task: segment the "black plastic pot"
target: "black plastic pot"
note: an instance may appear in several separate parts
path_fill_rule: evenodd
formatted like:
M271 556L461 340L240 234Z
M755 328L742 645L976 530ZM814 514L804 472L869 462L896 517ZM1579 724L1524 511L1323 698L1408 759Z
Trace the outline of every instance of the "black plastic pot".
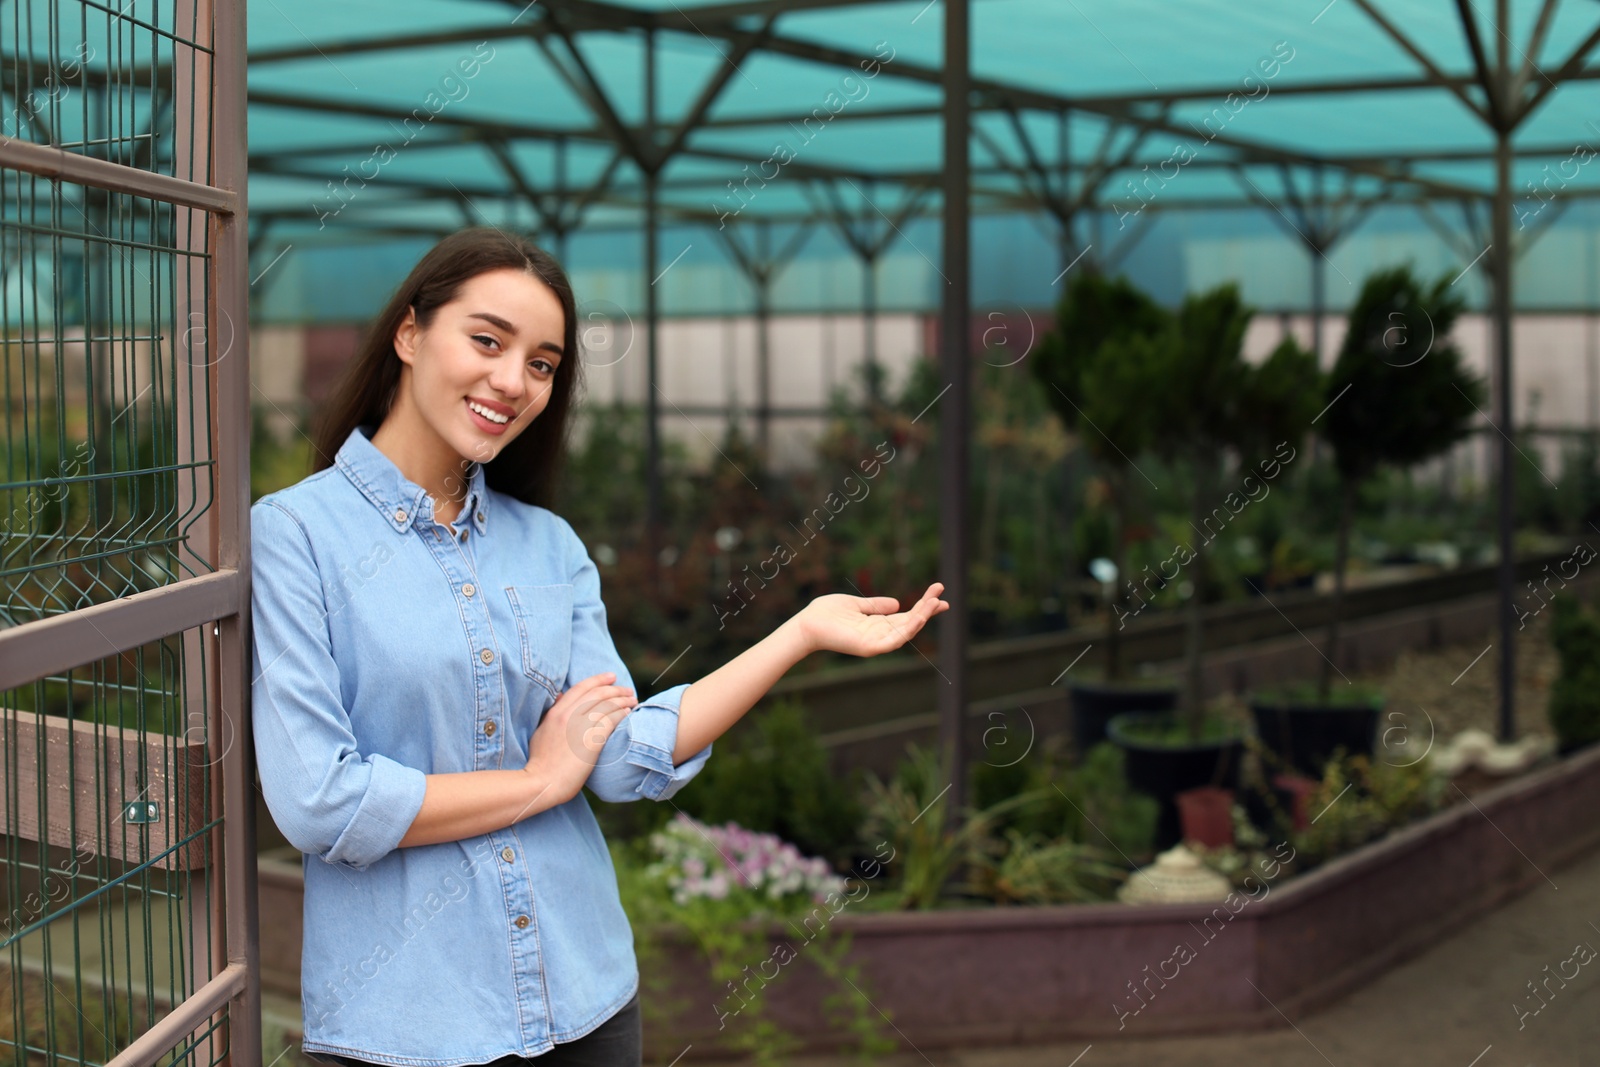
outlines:
M1315 779L1321 779L1327 762L1341 746L1349 754L1373 755L1376 727L1382 707L1372 705L1323 705L1290 702L1274 703L1257 699L1250 703L1257 732L1263 744L1299 772Z
M1176 708L1179 692L1176 687L1109 683L1073 683L1068 686L1071 706L1071 727L1074 752L1079 760L1096 744L1106 739L1107 723L1116 715L1131 712L1170 712Z
M1125 775L1130 786L1155 798L1160 805L1155 844L1158 851L1168 848L1182 840L1180 819L1174 797L1180 792L1203 785L1213 785L1238 791L1241 762L1246 748L1244 737L1188 743L1157 743L1134 736L1131 731L1140 724L1173 722L1171 713L1128 712L1114 716L1107 725L1107 737L1125 752Z

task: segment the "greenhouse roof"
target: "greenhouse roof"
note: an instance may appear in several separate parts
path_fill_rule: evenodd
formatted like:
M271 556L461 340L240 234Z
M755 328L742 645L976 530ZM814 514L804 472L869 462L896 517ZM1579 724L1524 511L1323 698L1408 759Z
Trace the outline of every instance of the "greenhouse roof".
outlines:
M839 0L602 3L597 0L352 0L334 5L268 0L249 5L250 209L262 266L283 246L349 245L352 238L421 241L473 221L537 230L559 246L568 234L586 240L584 262L634 262L652 179L664 230L712 232L687 259L737 277L739 260L781 259L812 231L827 231L836 256L874 252L920 276L931 270L945 170L941 163L943 5ZM972 209L1000 251L1023 255L1043 278L1029 293L1048 300L1053 276L1084 248L1114 264L1178 215L1186 243L1217 218L1225 234L1275 241L1280 260L1333 249L1359 227L1367 241L1398 235L1440 266L1465 266L1486 243L1498 128L1510 134L1517 239L1527 246L1552 225L1591 236L1591 211L1567 207L1600 191L1591 143L1600 140L1600 66L1587 61L1600 36L1600 6L1589 0L1403 0L1326 0L1256 7L1205 0L980 0L971 4ZM1551 305L1593 305L1596 279L1549 267L1549 282L1523 288ZM927 287L902 283L908 306ZM687 241L663 241L664 263ZM986 240L977 238L979 288ZM689 305L719 303L684 291Z

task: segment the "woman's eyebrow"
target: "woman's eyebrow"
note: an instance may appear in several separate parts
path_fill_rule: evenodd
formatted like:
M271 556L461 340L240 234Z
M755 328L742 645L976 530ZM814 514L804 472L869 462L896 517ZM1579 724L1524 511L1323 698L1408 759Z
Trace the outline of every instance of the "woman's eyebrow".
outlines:
M487 312L472 312L466 317L481 319L513 336L517 335L517 329L511 322L497 315ZM545 341L536 347L559 356L565 355L562 346L554 342Z
M517 332L516 327L509 321L497 315L487 312L471 312L467 317L481 319L514 336Z

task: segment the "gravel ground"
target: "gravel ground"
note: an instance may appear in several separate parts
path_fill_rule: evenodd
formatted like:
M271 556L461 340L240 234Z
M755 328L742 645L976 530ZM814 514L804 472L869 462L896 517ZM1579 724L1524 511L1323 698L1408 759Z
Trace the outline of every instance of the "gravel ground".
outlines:
M1438 738L1446 740L1473 726L1498 736L1498 684L1501 654L1498 641L1485 640L1482 645L1453 647L1428 651L1403 651L1388 670L1359 676L1356 680L1379 685L1390 698L1381 728L1402 724L1402 719L1391 717L1390 712L1404 716L1403 726L1415 725L1422 738L1430 721ZM1554 737L1545 712L1550 688L1559 665L1549 638L1549 611L1530 619L1526 629L1518 632L1515 648L1516 672L1516 737L1531 735ZM1390 742L1400 742L1402 734L1394 733Z
M1409 763L1431 747L1445 744L1467 728L1478 728L1498 739L1500 649L1498 640L1487 638L1480 644L1452 646L1430 650L1402 650L1388 669L1351 674L1351 681L1380 689L1388 699L1378 725L1379 743L1392 763ZM1549 611L1529 618L1526 629L1518 632L1516 647L1515 737L1535 736L1555 741L1546 713L1550 687L1558 672L1558 660L1549 641ZM1247 705L1235 694L1214 699L1211 708L1244 724L1252 721ZM1477 792L1475 779L1467 792Z

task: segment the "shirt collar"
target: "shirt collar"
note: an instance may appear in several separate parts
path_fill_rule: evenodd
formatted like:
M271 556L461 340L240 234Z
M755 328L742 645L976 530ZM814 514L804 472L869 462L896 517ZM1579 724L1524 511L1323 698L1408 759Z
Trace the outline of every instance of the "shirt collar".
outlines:
M367 499L378 509L397 532L405 532L420 518L432 519L432 502L426 490L406 477L388 456L372 443L371 438L378 427L370 424L362 424L352 429L335 457L335 463ZM488 495L482 463L475 461L469 467L468 493L456 522L460 525L470 516L479 535L486 533Z

